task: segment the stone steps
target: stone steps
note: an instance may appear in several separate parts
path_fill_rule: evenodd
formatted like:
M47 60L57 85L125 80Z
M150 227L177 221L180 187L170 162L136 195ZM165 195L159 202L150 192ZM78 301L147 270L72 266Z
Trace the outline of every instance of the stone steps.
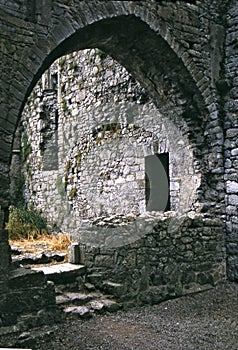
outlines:
M94 314L106 312L113 312L118 311L121 307L121 305L111 298L112 297L99 292L91 293L87 294L87 293L76 293L69 292L71 293L65 293L61 295L56 296L56 301L57 305L61 307L66 314L67 315L79 317L84 319L92 317Z
M106 291L108 289L109 294L97 290L93 283L85 283L86 267L83 265L79 265L67 263L48 266L33 267L32 270L44 273L46 279L55 283L56 287L56 304L67 316L85 319L87 319L98 313L109 312L114 312L120 309L122 306L113 299L113 295L110 295L110 292L115 295L113 292L120 290L121 286L108 281L104 283Z
M78 277L84 275L86 272L86 267L83 265L79 265L68 263L64 263L62 264L58 264L49 266L33 267L32 270L36 271L40 271L44 273L47 279L48 280L52 281L56 284L68 283L73 281Z
M17 285L23 281L25 274L34 276L31 283L37 284L40 277L54 283L56 296L56 306L68 317L87 319L99 313L108 312L115 312L123 306L115 300L113 296L117 297L120 293L123 286L119 284L108 281L103 281L103 276L99 273L89 274L87 277L87 271L86 266L80 264L66 263L57 263L63 254L51 252L31 253L26 253L22 254L20 250L18 254L16 254L15 259L19 264L23 265L27 264L28 269L23 269L26 273L18 275L17 268L12 276L11 284ZM53 261L55 264L51 265L49 263Z

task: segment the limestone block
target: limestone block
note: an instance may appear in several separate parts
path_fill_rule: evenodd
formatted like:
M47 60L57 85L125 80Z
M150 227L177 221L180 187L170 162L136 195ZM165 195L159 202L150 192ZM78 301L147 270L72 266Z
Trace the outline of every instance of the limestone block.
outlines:
M228 202L231 206L232 205L238 206L238 195L230 195L228 198Z
M226 186L227 193L238 193L238 182L232 181L227 181Z
M85 306L70 306L66 308L65 307L64 312L68 314L73 314L77 315L81 318L83 319L87 319L92 317L92 314L89 309Z
M80 253L79 244L77 243L71 243L70 247L69 248L69 252L68 259L69 263L75 264L79 264L80 262Z
M170 182L170 190L173 191L178 191L180 189L180 185L179 182Z
M237 156L238 154L238 148L234 148L236 149L231 150L231 155L233 156Z

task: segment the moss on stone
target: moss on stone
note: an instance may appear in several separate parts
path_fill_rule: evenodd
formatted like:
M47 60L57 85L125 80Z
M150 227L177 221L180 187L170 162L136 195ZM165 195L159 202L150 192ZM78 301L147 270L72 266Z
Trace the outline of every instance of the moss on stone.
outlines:
M77 191L76 187L75 187L71 189L68 196L69 200L71 200L76 197L77 193Z

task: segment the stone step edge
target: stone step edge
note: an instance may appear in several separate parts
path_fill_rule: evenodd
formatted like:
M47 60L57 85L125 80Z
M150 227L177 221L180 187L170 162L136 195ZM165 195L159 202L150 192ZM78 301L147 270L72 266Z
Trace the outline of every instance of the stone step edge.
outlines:
M68 263L64 263L62 264L58 264L49 266L37 267L30 268L35 271L39 271L43 272L47 279L48 280L55 282L56 284L59 283L64 284L64 283L63 279L70 280L74 280L76 277L81 276L86 274L87 269L85 265L79 265Z

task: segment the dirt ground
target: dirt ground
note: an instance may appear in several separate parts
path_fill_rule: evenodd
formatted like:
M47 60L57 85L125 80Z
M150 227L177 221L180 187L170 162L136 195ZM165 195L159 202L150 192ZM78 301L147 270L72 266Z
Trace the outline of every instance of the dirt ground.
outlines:
M51 327L52 334L45 337L38 342L34 349L49 350L67 349L82 350L155 350L163 349L202 350L213 349L211 350L225 349L233 350L238 349L238 284L225 282L208 291L163 302L158 305L136 308L111 314L98 315L89 320L68 320L63 324Z

